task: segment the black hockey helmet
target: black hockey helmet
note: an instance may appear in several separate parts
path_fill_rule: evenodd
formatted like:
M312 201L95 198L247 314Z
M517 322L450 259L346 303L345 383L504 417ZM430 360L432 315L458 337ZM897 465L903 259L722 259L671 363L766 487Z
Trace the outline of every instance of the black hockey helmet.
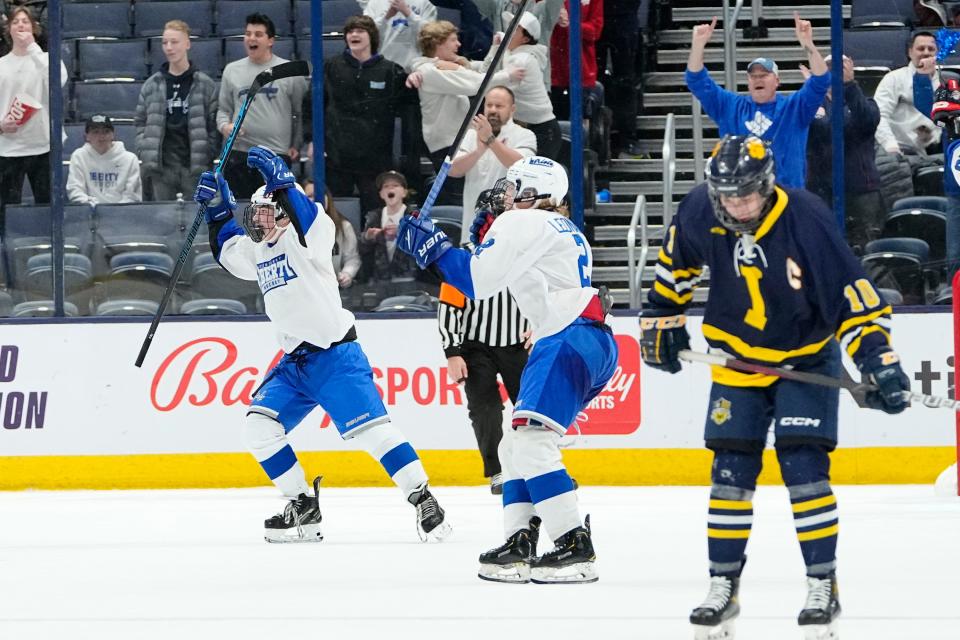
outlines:
M755 136L740 136L726 135L716 146L706 167L708 190L715 215L724 227L734 232L747 233L755 231L771 207L775 184L775 164L772 152L767 144ZM720 196L740 198L746 197L753 193L760 193L761 199L759 216L746 221L740 221L733 217L722 203Z

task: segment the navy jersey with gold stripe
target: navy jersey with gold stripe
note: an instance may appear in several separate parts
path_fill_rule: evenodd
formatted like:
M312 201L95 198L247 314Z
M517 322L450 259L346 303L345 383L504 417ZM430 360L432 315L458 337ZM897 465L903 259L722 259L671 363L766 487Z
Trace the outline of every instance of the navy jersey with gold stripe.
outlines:
M753 236L732 232L723 227L714 215L706 184L701 184L685 197L666 236L657 264L655 285L647 297L653 307L682 313L692 299L693 292L708 265L710 290L702 329L709 346L745 360L775 365L798 365L815 358L834 336L857 364L876 351L890 346L890 310L844 241L828 208L815 196L807 191L776 188L773 207ZM734 386L766 386L776 381L774 377L740 373L714 367L713 381Z

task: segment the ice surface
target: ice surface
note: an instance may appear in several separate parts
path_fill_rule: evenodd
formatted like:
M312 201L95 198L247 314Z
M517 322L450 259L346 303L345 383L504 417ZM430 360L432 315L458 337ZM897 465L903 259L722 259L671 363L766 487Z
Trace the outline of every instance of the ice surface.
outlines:
M706 594L705 487L581 488L582 512L592 514L601 581L590 585L497 585L476 578L476 555L502 541L499 503L484 487L434 489L456 530L452 542L422 545L415 533L414 511L394 489L321 489L326 540L320 544L270 545L262 541L262 520L283 506L272 489L164 491L0 493L0 636L3 640L62 639L351 639L437 638L491 640L519 638L689 640L693 634L685 618ZM960 639L960 499L935 496L932 486L837 486L841 519L839 548L842 640ZM784 488L761 487L755 499L755 524L742 585L738 640L800 638L795 619L805 597L803 568Z

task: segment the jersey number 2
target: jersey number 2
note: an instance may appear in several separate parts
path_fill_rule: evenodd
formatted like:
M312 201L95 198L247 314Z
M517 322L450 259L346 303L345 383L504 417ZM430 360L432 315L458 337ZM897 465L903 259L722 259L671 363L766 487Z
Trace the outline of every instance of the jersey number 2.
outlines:
M591 273L592 269L590 263L590 258L585 239L580 233L575 233L571 235L578 246L580 251L580 255L578 260L578 264L581 282L582 287L591 287Z

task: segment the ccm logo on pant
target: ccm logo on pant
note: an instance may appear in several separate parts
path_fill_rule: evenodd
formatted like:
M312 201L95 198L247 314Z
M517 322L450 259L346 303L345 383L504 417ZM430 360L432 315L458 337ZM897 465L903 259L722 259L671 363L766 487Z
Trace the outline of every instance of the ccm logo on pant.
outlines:
M819 427L821 420L807 417L784 417L780 419L780 426L815 427Z

